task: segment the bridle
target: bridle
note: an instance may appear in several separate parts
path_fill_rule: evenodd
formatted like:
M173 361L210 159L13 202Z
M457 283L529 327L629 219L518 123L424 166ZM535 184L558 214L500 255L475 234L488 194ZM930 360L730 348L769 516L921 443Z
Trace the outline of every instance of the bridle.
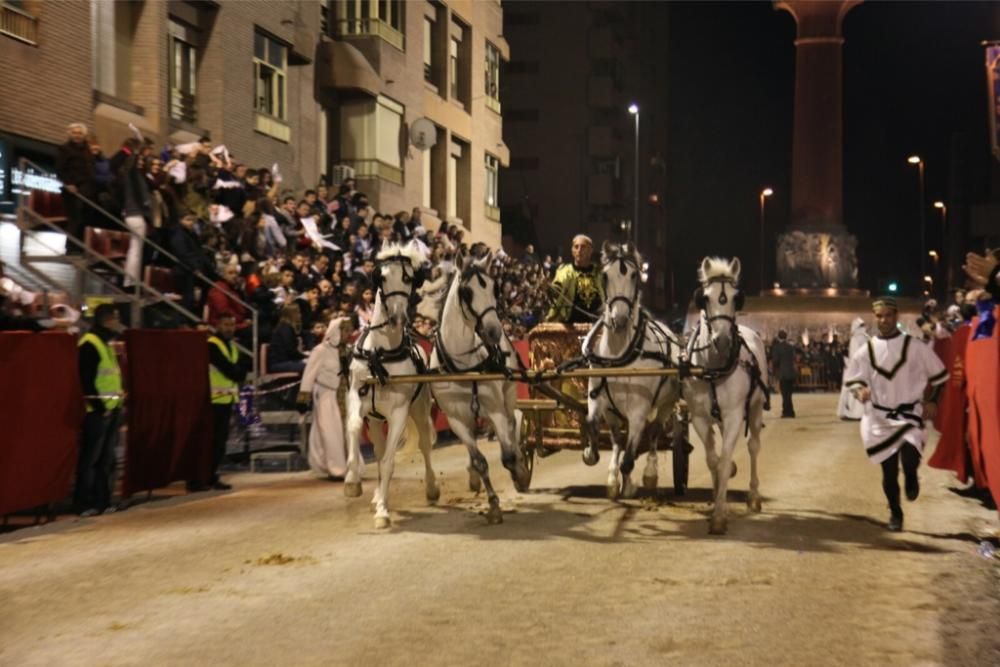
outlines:
M483 322L486 316L491 312L495 313L499 319L499 312L496 305L499 299L495 298L494 303L481 311L476 311L472 303L473 293L468 284L472 279L476 279L481 289L485 289L487 285L486 279L488 275L481 266L473 265L464 270L459 277L458 295L460 307L463 313L471 317L474 321L474 331L488 349L494 346L486 345L483 327ZM495 283L494 292L496 297L497 287Z
M609 258L602 262L602 279L604 283L605 295L607 292L607 274L603 272L610 266L617 261L619 269L621 275L625 276L630 265L634 270L632 297L627 297L623 295L616 296L607 301L605 308L605 313L610 314L615 303L620 301L625 303L630 317L635 308L639 297L640 281L640 267L633 256L617 255Z
M399 296L405 297L409 302L417 286L416 281L417 272L412 270L412 264L409 258L401 254L388 257L381 260L378 267L377 292L381 292L385 303L390 297ZM408 291L398 290L386 292L383 285L381 271L382 264L398 263L402 271L402 282L409 287Z

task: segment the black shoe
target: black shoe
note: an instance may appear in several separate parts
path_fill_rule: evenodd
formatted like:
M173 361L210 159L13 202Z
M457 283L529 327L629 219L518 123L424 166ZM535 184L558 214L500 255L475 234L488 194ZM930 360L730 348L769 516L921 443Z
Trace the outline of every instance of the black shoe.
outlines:
M891 514L887 527L890 532L901 532L903 528L903 514Z
M186 484L186 488L189 493L202 492L207 490L209 486L199 483L189 482Z
M231 485L221 481L222 480L217 480L210 486L214 490L231 490L232 486Z
M914 501L918 498L920 491L919 479L917 474L915 471L912 476L908 475L905 476L905 492L906 498L910 501Z

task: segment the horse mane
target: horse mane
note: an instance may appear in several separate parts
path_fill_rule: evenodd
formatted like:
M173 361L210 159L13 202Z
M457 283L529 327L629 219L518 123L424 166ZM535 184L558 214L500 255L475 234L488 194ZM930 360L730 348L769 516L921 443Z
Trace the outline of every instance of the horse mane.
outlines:
M425 261L424 257L415 244L409 243L404 245L393 242L390 242L379 251L375 259L379 261L387 259L391 257L401 256L409 260L414 269L419 268Z
M735 284L738 283L739 274L735 273L732 269L731 262L725 258L717 257L710 257L698 267L698 279L702 285L707 285L710 281L717 280L729 280Z

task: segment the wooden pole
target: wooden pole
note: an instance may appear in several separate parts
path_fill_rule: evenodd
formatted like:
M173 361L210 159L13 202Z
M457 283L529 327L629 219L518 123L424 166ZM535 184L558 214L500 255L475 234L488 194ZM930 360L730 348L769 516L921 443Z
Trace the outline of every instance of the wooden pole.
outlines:
M661 377L679 375L679 370L675 368L620 368L614 369L592 368L583 368L561 373L553 370L526 370L523 379L517 372L512 379L502 373L453 373L389 376L384 385L437 383L448 382L479 382L502 381L510 379L514 381L541 382L578 378L607 377ZM699 377L704 370L700 368L689 368L690 376ZM382 385L376 378L369 377L364 381L369 385Z

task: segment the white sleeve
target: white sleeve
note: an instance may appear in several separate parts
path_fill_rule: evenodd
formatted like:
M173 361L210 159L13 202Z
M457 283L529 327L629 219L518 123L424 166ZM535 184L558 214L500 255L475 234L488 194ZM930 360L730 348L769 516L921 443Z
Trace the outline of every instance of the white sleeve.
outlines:
M935 352L932 344L930 345L922 346L919 353L920 357L920 365L926 376L926 382L934 387L948 381L949 374L944 364Z
M322 343L313 348L310 352L300 385L300 392L311 392L320 369L322 360Z
M866 344L860 346L850 358L847 368L844 380L846 386L850 389L860 386L869 386L870 377L872 373L868 351L868 345Z

